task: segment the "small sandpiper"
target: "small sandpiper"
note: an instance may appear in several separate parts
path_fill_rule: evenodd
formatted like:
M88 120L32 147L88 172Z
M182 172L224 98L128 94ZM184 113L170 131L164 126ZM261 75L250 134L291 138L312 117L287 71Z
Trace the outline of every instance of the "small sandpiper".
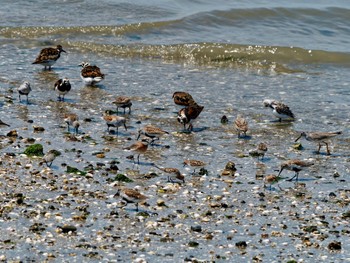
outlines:
M63 52L67 53L64 51L61 45L57 45L56 48L52 48L52 47L42 49L40 53L36 59L32 64L39 64L43 65L45 70L46 70L48 66L49 71L50 69L51 71L51 66L56 63L56 61L60 58L60 54Z
M128 203L134 203L136 207L136 208L137 213L139 211L138 207L139 203L143 202L149 198L138 191L133 189L128 188L124 188L120 190L118 190L115 196L119 196L125 201Z
M152 145L153 144L155 140L160 140L160 136L161 137L166 134L168 134L170 133L156 126L152 125L146 125L141 129L139 130L137 140L139 139L141 135L145 135L147 137L151 138L150 144Z
M265 176L263 180L264 182L264 188L266 188L266 184L269 184L269 189L271 192L272 188L272 184L279 183L277 182L281 179L280 177L273 174L269 174ZM279 185L278 186L280 189Z
M185 178L177 168L166 168L160 167L156 165L154 166L168 175L168 182L170 182L174 183L180 181L183 183L185 183Z
M118 128L122 126L124 126L124 127L127 132L126 119L127 118L123 117L114 115L109 115L105 113L105 115L103 117L107 125L107 129L110 134L110 127L115 127L117 130L117 137L118 135Z
M291 181L295 178L296 182L298 182L298 178L299 172L303 170L303 169L311 166L314 165L314 162L309 161L305 161L297 159L292 159L282 163L280 166L280 170L278 174L279 177L282 172L282 171L286 169L295 172L295 175L291 178L286 181Z
M18 90L19 96L19 100L21 103L21 95L25 95L27 98L27 104L29 103L28 100L28 96L31 91L32 90L29 82L28 81L24 81L24 83L23 83L19 86L17 90Z
M130 98L125 96L118 96L113 103L114 104L116 104L117 108L117 113L119 108L123 108L124 109L124 113L125 115L125 111L127 107L129 110L129 114L131 113L131 109L132 103Z
M101 72L100 68L96 66L97 65L92 66L87 62L82 62L82 63L78 65L82 67L81 73L81 77L85 84L85 85L92 86L102 81L103 80L105 75Z
M248 123L245 118L244 118L239 114L235 120L234 123L234 127L238 134L238 138L241 138L241 134L243 133L245 138L248 130Z
M80 126L79 119L77 115L78 114L71 113L73 114L67 114L64 116L64 120L67 125L68 132L70 132L70 126L72 126L74 130L75 134L78 134L78 130Z
M69 81L69 79L65 78L64 79L60 79L55 82L54 89L57 92L58 96L58 101L64 101L64 97L71 89L71 85Z
M267 145L264 143L259 143L256 149L249 151L249 155L253 157L257 157L259 159L260 156L262 161L263 160L264 156L268 149Z
M59 156L61 153L59 151L55 150L49 150L43 157L43 161L46 163L47 167L51 167L53 162L57 156Z
M143 140L141 141L136 141L135 143L128 147L124 148L125 150L129 150L133 152L138 155L137 158L137 163L140 164L140 154L144 154L147 150L148 148L148 144L149 144L147 140ZM134 154L131 159L133 159L135 165L135 159Z
M193 169L193 174L195 174L195 170L197 169L204 168L207 164L205 162L198 160L190 159L188 159L184 161L183 164L184 166L188 165L186 166L191 166L194 170Z
M315 152L319 154L322 145L320 144L322 143L326 145L327 153L329 155L331 154L329 148L329 144L331 139L332 139L336 136L342 134L342 131L337 131L339 132L308 132L310 133L302 132L300 135L295 141L296 142L302 137L303 137L308 141L318 143L318 150Z

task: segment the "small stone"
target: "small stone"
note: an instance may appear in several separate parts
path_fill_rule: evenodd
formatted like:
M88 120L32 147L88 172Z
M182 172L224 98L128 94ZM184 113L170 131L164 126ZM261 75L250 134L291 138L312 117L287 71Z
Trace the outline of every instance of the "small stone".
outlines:
M295 143L294 145L293 143L293 147L292 145L293 149L298 150L302 150L303 148L302 144L300 143Z
M190 241L188 244L189 247L198 247L199 245L199 243L194 241Z
M100 158L105 158L105 154L103 153L99 153L95 155L97 156L95 157Z
M63 233L76 232L77 230L78 229L74 226L72 225L68 225L66 224L61 227L59 227L62 231Z
M160 206L166 206L165 203L165 201L161 199L157 200L157 205Z
M328 244L328 249L333 250L340 250L342 249L341 242L334 241Z
M195 225L197 226L191 226L191 230L195 232L201 232L202 231L202 227L199 225Z
M17 131L15 130L11 130L13 131L8 132L6 136L9 137L17 137L18 135Z
M33 126L34 132L41 132L45 131L45 128L40 126Z
M237 241L235 245L239 248L242 249L245 249L247 247L247 243L244 241L239 241L238 243Z

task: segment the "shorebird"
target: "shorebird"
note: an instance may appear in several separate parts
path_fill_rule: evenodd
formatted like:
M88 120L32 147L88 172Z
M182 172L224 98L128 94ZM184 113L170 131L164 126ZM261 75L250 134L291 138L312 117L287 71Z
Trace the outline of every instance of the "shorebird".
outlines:
M125 201L128 203L134 203L136 207L136 211L138 212L138 204L148 199L148 197L142 194L138 191L133 189L127 188L120 189L119 188L115 196L119 196Z
M43 65L45 70L46 70L48 66L49 71L50 70L52 65L56 63L56 62L60 57L61 52L65 52L66 54L66 51L64 51L61 45L57 45L56 48L52 48L52 47L42 49L40 53L36 59L32 64L39 64Z
M139 163L140 154L144 154L147 151L148 147L148 142L147 140L144 140L140 141L136 141L135 143L128 147L127 147L123 149L128 150L135 152L133 153L138 154L137 159L138 163L137 161L138 165L140 162ZM134 165L135 163L135 159L133 154L132 158L134 161Z
M180 172L177 168L166 168L158 167L156 164L155 167L167 174L168 174L168 182L172 182L173 183L177 181L183 181L181 182L185 183L185 178Z
M27 98L27 105L28 103L28 96L31 91L32 90L29 82L27 81L26 81L20 85L17 90L18 90L19 96L19 100L21 103L21 95L25 95Z
M56 150L49 150L43 157L44 162L46 163L47 167L51 167L52 164L56 157L60 155L60 154L61 153Z
M94 85L97 83L98 83L104 79L104 75L100 70L100 68L94 65L95 66L91 66L88 62L82 62L82 63L78 65L82 67L81 73L81 77L85 84L86 85Z
M176 105L186 106L190 106L191 105L196 104L196 103L190 94L186 92L178 91L176 92L174 92L172 97Z
M295 175L291 178L286 181L292 181L295 177L296 183L298 180L298 176L299 172L303 170L303 169L311 166L315 164L314 163L310 161L305 161L297 159L292 159L282 163L280 166L280 170L278 174L279 177L282 172L282 171L286 169L295 172Z
M251 155L253 157L257 157L259 160L259 157L261 157L261 161L264 157L264 156L268 149L267 145L264 143L259 143L256 149L249 151L249 155Z
M238 138L240 138L242 132L246 137L246 133L248 130L248 122L239 114L235 120L234 123L234 127L238 134Z
M137 140L139 139L141 135L145 135L147 137L151 138L150 144L153 144L155 140L159 140L160 138L161 137L166 134L168 134L170 133L166 131L161 129L161 128L151 125L146 125L141 129L139 130Z
M183 162L184 167L185 165L190 166L194 169L193 174L195 174L195 170L200 168L204 168L206 165L206 163L202 161L198 160L190 159L188 159Z
M235 166L235 163L230 161L226 164L226 165L224 169L221 174L223 176L234 176L234 175L237 170Z
M188 124L187 130L190 131L194 130L193 129L193 125L192 122L197 118L202 111L204 107L199 105L195 103L182 109L178 112L177 120L184 125L184 130L186 130L186 125Z
M118 134L118 129L120 126L124 126L125 130L127 130L126 122L126 118L119 116L113 115L109 115L105 114L103 117L104 120L106 121L107 127L108 132L110 133L110 127L115 127L117 130L117 136Z
M60 79L55 82L54 89L58 94L58 101L64 101L64 97L71 89L71 85L69 81L69 79L65 78L64 79Z
M266 184L269 184L269 189L271 192L272 188L272 184L279 183L277 182L281 179L280 177L273 174L268 174L270 175L266 175L263 180L264 182L264 188L266 188Z
M123 108L124 110L124 115L125 113L125 109L128 108L129 110L129 114L131 113L131 109L132 103L130 98L125 96L118 96L113 103L117 105L117 112L119 108Z
M68 132L70 132L70 126L72 126L73 127L76 134L78 134L78 130L80 126L79 119L77 115L75 114L67 114L64 116L64 120L67 125Z
M294 119L294 115L290 109L286 104L274 100L266 99L263 102L263 103L265 107L269 107L274 110L272 112L279 120L279 122L282 122L282 120L286 120L287 119L292 120Z
M5 123L1 120L0 121L0 126L6 126L10 127L10 125Z
M220 122L222 123L220 124L227 124L228 123L228 119L226 115L223 115L221 118Z
M294 141L297 142L300 138L304 137L307 141L311 141L317 143L318 143L318 149L316 152L316 153L320 153L321 145L322 147L321 143L325 144L326 146L328 156L330 154L329 145L330 140L334 137L338 135L342 134L342 131L337 131L339 132L309 132L311 133L302 132L298 138Z

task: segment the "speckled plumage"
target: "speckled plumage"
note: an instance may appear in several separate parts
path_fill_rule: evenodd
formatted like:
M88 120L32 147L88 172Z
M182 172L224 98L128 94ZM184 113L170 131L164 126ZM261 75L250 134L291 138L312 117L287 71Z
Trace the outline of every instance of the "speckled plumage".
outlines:
M199 160L191 159L186 159L188 160L184 160L183 165L185 166L187 166L185 165L190 166L194 169L193 173L195 173L195 170L201 168L205 167L207 164L204 162Z
M139 130L137 140L139 139L141 135L145 135L147 137L151 138L151 140L150 144L152 144L155 140L159 140L160 138L161 137L166 134L168 134L170 133L156 126L152 125L146 125L141 129Z
M165 168L156 166L156 168L157 168L162 171L168 175L168 182L172 182L183 181L181 182L185 183L185 178L180 172L177 168Z
M125 130L127 130L126 122L126 118L124 117L113 115L104 115L103 118L105 121L107 125L107 129L109 133L110 131L110 127L115 127L117 130L117 136L118 134L118 128L122 126L124 126Z
M265 99L263 102L263 103L265 107L269 107L273 110L272 113L278 118L280 122L283 120L288 119L292 120L294 119L294 115L293 113L287 105L281 102L275 101L276 100Z
M129 110L129 114L131 113L131 109L132 103L130 98L125 96L118 96L113 103L116 104L117 108L117 112L119 108L123 108L124 110L124 115L125 113L125 109L128 108Z
M195 103L195 104L189 106L182 109L178 112L177 120L184 125L184 130L186 130L186 125L188 124L187 130L191 131L193 129L193 125L192 123L199 115L202 111L204 107L205 106L201 106Z
M94 85L98 83L103 80L105 75L101 72L100 68L95 65L93 66L91 65L87 62L82 62L82 63L78 65L82 67L81 72L81 77L85 84L88 85Z
M176 105L184 106L188 106L196 104L196 103L193 98L189 93L180 91L176 91L178 92L174 92L172 97Z
M60 58L60 54L63 52L67 53L64 51L61 45L58 45L54 48L51 47L42 49L35 61L31 64L40 64L44 66L46 70L47 66L50 71L52 65L56 63L56 61Z
M234 127L238 134L239 139L240 138L242 133L243 133L245 137L248 130L248 123L245 118L244 118L240 115L238 115L234 122Z
M142 194L138 191L133 189L128 188L124 188L120 190L119 189L116 195L121 197L122 199L128 203L134 203L136 207L136 211L138 211L138 204L148 199L148 197Z

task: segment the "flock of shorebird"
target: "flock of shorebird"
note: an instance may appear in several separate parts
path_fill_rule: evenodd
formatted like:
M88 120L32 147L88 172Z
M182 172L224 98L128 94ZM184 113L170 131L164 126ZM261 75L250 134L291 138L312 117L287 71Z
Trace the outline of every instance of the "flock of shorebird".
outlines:
M189 93L181 91L173 93L172 97L175 105L185 106L179 110L177 115L177 119L179 123L183 124L184 131L189 132L193 131L193 123L204 109L204 107L198 104ZM145 153L149 146L169 132L153 125L147 125L139 130L136 142L130 146L123 149L133 151L135 154L129 157L136 163L134 155L137 155L137 164L140 164L140 155ZM264 183L271 185L279 181L282 170L290 170L295 172L294 176L287 180L291 181L294 179L298 182L298 175L301 170L314 164L313 162L295 159L283 162L280 166L278 175L268 175L264 177ZM59 59L62 52L66 52L61 45L57 45L57 47L43 48L33 63L43 65L45 70L50 70L52 65ZM317 153L319 153L322 145L326 146L327 154L330 154L329 145L329 140L343 132L338 132L302 132L296 141L303 137L307 140L318 144L318 148ZM93 66L86 62L82 62L79 66L82 67L80 75L85 85L95 85L104 79L104 75L98 66ZM279 122L294 120L294 115L290 109L286 104L273 100L267 99L263 101L263 105L272 109L272 113L277 117ZM123 188L118 190L117 195L127 202L136 204L136 210L138 210L138 204L148 198L135 189ZM106 123L108 132L111 133L110 127L116 128L116 134L118 137L118 128L122 126L127 130L126 121L125 117L112 114L107 111L103 114L103 118ZM71 85L68 78L64 78L56 81L54 85L54 89L58 95L58 101L64 101L64 97L71 89ZM185 182L185 178L177 168L166 168L153 165L167 175L169 182ZM239 114L232 125L237 132L238 137L245 137L248 130L248 122ZM120 108L124 110L124 115L127 108L130 115L132 103L130 98L125 96L120 96L113 102L117 107L117 114ZM67 114L64 118L69 133L71 126L78 135L79 123L79 117L75 114ZM19 100L21 103L21 96L26 96L28 104L28 96L32 89L29 82L26 81L18 87ZM249 153L253 156L263 157L267 149L266 143L260 143L257 148ZM206 166L205 162L198 160L185 160L183 164L190 166L195 170ZM221 175L233 175L236 170L234 163L229 162L223 171ZM44 157L45 163L50 167L55 157L55 151L49 151ZM221 119L222 124L229 122L225 115ZM0 120L0 126L10 126L8 125ZM141 135L143 138L139 141Z

